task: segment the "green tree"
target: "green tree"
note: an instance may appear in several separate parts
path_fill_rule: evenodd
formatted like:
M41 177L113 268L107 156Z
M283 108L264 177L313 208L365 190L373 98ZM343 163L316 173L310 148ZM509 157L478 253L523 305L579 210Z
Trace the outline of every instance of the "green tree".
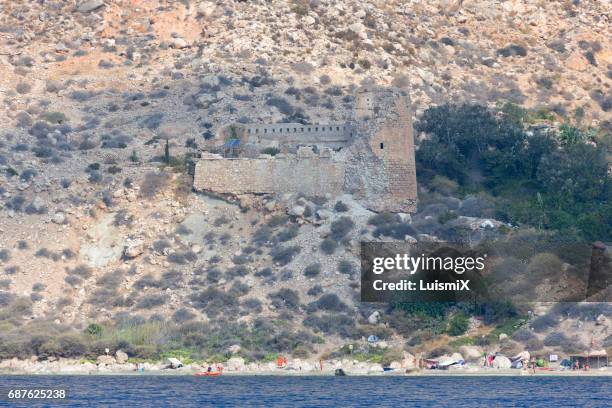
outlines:
M590 202L602 200L610 187L610 177L608 173L608 163L605 153L602 149L589 144L578 143L567 146L562 150L558 150L543 157L538 167L537 178L541 185L549 194L557 196L561 200L569 203L582 202Z
M171 160L170 150L169 143L169 139L166 139L166 142L164 152L164 163L169 164Z
M90 323L85 330L85 333L92 336L97 337L101 336L101 335L103 331L103 327L100 325L96 323Z
M460 312L454 315L451 319L448 326L447 333L451 336L459 336L465 333L469 327L469 319L464 313Z
M562 144L566 146L573 145L583 142L585 139L584 134L577 127L566 124L562 124L559 129L559 138Z

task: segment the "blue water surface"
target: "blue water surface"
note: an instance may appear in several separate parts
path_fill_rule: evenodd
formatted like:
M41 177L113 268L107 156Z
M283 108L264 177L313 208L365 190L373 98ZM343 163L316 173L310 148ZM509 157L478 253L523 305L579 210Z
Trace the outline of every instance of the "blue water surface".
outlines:
M227 407L259 406L302 407L336 406L341 407L495 407L500 406L523 407L612 407L612 377L339 377L225 376L213 378L182 376L113 376L0 376L0 389L5 395L9 388L31 389L36 388L68 389L68 398L64 401L8 401L4 394L0 399L0 406L22 407L43 406L80 407L206 407L210 406Z

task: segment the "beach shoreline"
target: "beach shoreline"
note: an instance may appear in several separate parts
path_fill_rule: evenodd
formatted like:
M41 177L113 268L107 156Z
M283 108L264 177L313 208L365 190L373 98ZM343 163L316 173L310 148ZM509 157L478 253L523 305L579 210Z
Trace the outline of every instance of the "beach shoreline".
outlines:
M608 368L588 371L577 371L567 370L557 371L541 370L534 373L530 371L525 371L518 369L502 370L468 369L455 370L424 370L406 373L398 370L372 373L354 372L346 371L346 377L396 377L400 376L411 377L528 377L603 377L612 376L612 370ZM0 370L0 376L169 376L173 377L184 376L194 376L199 371L193 370L168 369L145 371L128 370L108 371L91 370L86 372L82 371L53 371L37 372L17 370L5 370ZM314 371L305 371L277 369L279 370L249 371L224 371L222 376L243 377L261 376L266 377L311 377L334 376L334 370Z

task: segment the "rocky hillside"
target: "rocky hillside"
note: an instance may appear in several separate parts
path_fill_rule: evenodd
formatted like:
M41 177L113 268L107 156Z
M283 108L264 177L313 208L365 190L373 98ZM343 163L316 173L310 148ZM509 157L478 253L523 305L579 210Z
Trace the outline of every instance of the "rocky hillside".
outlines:
M182 346L225 350L202 339L209 328L194 325L229 321L288 339L285 345L267 338L251 348L259 359L268 351L300 351L303 355L338 349L348 339L376 334L401 348L410 335L400 317L387 317L383 325L381 311L358 305L358 242L365 238L427 239L446 230L433 220L436 208L382 220L347 196L322 198L291 196L260 198L234 203L191 192L190 163L201 150L220 145L216 131L229 122L341 121L352 107L354 89L367 82L404 88L410 95L418 118L427 107L448 102L468 102L494 106L508 101L524 106L548 121L571 120L588 127L610 128L612 66L609 3L597 1L302 1L17 1L0 4L0 89L2 93L0 156L0 308L0 345L5 356L34 353L50 339L23 347L25 332L54 337L72 328L80 332L92 323L121 322L131 327L147 323L158 328L160 338L184 329ZM488 205L473 196L452 201L462 223L478 235L482 218L492 214L471 209ZM488 335L490 323L471 319L468 336ZM590 315L610 314L605 304L595 311L573 310L572 319ZM556 326L551 323L534 337L540 342ZM226 342L240 342L244 333L233 331ZM413 336L413 347L432 338Z

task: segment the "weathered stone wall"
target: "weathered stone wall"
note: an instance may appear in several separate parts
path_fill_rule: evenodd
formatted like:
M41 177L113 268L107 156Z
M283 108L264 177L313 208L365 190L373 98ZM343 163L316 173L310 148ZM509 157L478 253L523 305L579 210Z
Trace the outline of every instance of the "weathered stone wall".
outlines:
M323 157L301 151L298 155L285 155L274 157L249 159L243 158L227 159L219 157L210 157L199 160L195 167L194 186L196 190L205 190L218 193L237 194L255 194L287 192L298 192L314 196L321 196L327 194L340 194L343 189L345 173L345 163L335 161L330 157Z
M264 146L276 144L281 145L301 145L315 144L322 147L344 147L351 141L351 126L346 123L335 123L306 125L298 123L279 123L277 124L248 124L240 125L241 138L247 143L264 145Z

